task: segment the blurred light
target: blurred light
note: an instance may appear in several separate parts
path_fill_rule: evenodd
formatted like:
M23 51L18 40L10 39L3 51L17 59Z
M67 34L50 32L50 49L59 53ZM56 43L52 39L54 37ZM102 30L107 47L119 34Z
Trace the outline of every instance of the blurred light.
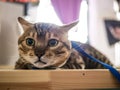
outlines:
M119 8L118 4L116 0L114 0L113 4L113 8L115 12L119 12Z
M115 66L120 66L120 42L119 42L115 44Z
M120 20L120 12L117 12L116 15L117 19Z

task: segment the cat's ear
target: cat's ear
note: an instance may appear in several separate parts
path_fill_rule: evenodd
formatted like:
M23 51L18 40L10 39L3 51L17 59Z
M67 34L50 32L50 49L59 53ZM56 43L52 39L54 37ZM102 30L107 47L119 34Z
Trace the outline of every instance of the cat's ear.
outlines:
M76 22L72 22L72 23L61 26L61 30L62 29L67 32L72 28L77 25L79 21L74 21Z
M24 31L28 29L29 27L33 25L33 24L27 21L21 17L18 17L18 21L21 25L23 27Z

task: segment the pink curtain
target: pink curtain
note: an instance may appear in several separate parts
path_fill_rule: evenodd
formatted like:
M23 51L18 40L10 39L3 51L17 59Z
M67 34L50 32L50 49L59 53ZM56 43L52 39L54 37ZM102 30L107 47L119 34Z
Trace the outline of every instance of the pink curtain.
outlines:
M79 19L79 14L81 2L83 0L51 0L52 6L53 4L54 9L56 12L58 16L64 25L65 24L66 24Z

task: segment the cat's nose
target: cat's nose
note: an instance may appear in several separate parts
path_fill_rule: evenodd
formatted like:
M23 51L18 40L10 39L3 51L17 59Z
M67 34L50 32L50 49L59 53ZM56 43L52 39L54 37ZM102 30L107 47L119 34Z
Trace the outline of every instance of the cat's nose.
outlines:
M35 52L35 55L39 57L43 56L45 53L43 52Z

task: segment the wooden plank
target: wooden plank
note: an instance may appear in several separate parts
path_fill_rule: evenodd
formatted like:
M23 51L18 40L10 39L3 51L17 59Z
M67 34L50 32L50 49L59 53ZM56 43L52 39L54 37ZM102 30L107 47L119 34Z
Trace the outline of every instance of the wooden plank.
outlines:
M51 75L51 79L52 87L54 90L63 90L63 87L66 90L87 89L91 89L106 88L120 88L120 82L117 81L115 77L113 77L111 73L107 70L100 70L96 69L98 70L69 70L65 71L67 70L63 71L65 70L57 71L52 71Z
M6 69L10 70L15 68L13 67L15 66L12 66L0 65L0 70L3 69L1 70Z
M50 73L49 75L50 71L40 70L42 71L38 70L0 70L0 83L9 83L7 82L14 83L22 83L20 82L24 83L37 82L46 82L50 81L50 76L49 78Z
M40 82L34 83L36 82L30 83L12 83L8 82L10 83L0 83L0 90L51 90L50 83L48 82Z
M49 87L50 83L50 76L49 71L44 71L40 70L42 71L38 70L40 71L34 70L7 70L3 69L5 70L0 70L0 90L39 90L41 88L43 90L49 90L50 86Z
M103 89L110 88L120 88L120 82L117 81L107 69L101 70L102 69L92 70L94 69L90 70L15 70L9 69L11 70L5 69L1 69L0 72L0 90L73 90L88 89L92 89L105 88Z

